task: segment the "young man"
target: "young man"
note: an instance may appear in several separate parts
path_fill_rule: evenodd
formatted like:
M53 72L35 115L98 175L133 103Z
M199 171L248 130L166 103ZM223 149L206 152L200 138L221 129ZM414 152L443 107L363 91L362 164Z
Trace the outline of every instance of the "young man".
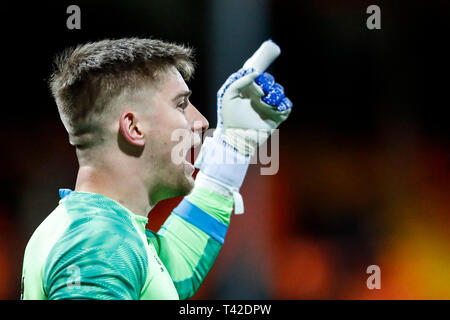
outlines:
M208 128L208 122L188 100L191 92L186 84L193 72L192 50L186 47L157 40L128 38L90 43L67 50L55 60L56 68L50 80L50 87L71 143L76 149L79 167L75 190L61 189L59 205L37 228L26 247L23 268L23 299L186 299L194 294L214 262L223 243L233 206L243 180L253 152L289 114L292 105L270 75L261 74L250 68L241 70L230 77L219 92L218 99L219 123L213 138L206 139L196 164L200 171L195 182L191 175L195 168L185 160L175 159L173 150L177 148L183 158L192 147L201 144L200 134ZM145 229L148 213L160 200L187 194L157 233ZM187 135L181 145L172 135L180 129ZM245 116L250 126L235 124L243 119L238 113L253 110ZM237 161L216 161L219 153ZM259 128L263 135L255 134Z

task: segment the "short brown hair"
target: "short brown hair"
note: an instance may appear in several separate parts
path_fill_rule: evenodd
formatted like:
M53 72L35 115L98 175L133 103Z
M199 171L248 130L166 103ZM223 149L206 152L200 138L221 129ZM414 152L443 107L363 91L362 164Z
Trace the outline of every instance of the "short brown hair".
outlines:
M54 58L54 70L49 79L49 86L58 108L61 119L68 133L71 143L77 147L82 148L91 146L95 144L95 139L89 138L94 130L101 130L101 125L96 121L103 112L110 101L127 89L137 89L143 84L143 80L157 80L160 73L173 65L178 70L186 81L192 77L194 70L193 49L189 47L154 39L128 38L121 39L107 39L96 42L92 42L67 49Z

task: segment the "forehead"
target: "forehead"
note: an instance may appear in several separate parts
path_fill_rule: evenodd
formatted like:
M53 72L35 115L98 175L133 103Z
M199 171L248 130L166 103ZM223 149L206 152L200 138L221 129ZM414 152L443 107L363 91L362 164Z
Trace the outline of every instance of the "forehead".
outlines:
M169 67L168 69L160 73L155 81L147 82L136 91L125 92L118 98L118 105L128 105L143 106L147 111L160 109L158 107L162 101L169 102L173 100L178 94L188 91L188 87L179 71L174 67ZM152 108L148 108L149 104L153 106Z
M175 67L171 66L163 75L161 75L159 86L159 91L164 94L175 95L182 91L186 91L189 90L188 87L181 74Z

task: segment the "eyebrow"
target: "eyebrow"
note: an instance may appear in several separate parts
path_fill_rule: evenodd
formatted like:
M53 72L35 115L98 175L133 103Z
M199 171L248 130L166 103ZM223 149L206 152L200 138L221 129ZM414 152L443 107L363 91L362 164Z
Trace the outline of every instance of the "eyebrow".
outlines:
M188 90L190 91L185 91L176 95L172 100L175 101L182 97L188 97L192 94L192 90Z

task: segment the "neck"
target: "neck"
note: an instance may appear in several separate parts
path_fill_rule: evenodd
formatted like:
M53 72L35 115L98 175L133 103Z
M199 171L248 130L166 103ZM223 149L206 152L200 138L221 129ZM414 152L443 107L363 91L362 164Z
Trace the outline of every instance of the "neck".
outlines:
M79 169L76 182L75 191L88 192L101 194L119 203L137 215L146 217L152 208L149 197L149 191L145 186L143 182L138 179L139 175L128 172L126 172L127 165L116 165L114 170L103 164L101 169L94 166L82 165Z

